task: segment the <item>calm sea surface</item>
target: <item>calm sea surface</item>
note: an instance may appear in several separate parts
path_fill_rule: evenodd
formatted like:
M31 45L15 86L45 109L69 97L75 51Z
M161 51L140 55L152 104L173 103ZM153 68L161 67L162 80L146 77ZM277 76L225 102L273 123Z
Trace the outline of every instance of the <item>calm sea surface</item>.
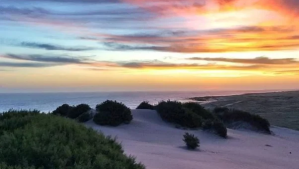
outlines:
M1 94L0 92L0 112L6 111L10 109L27 109L36 109L41 111L46 112L52 111L62 104L66 103L70 105L75 105L83 103L89 104L93 108L98 104L106 100L115 100L123 103L129 107L133 109L137 107L142 101L148 101L153 104L155 104L162 100L171 100L186 101L189 97L205 96L226 95L237 94L241 94L246 92L242 91L213 91L209 92L114 92L80 93L37 93L7 94L9 93Z

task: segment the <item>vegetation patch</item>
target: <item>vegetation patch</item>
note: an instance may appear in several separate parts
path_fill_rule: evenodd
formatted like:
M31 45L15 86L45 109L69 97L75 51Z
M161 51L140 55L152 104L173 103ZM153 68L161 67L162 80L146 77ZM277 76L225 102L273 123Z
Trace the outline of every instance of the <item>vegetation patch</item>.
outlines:
M214 112L217 116L220 119L227 125L229 125L236 122L244 122L249 124L257 130L265 132L270 134L271 133L270 128L270 123L265 119L258 115L252 114L249 113L244 111L231 109L225 108L219 107L221 108L216 108L215 107Z
M183 126L181 127L194 128L198 128L202 126L202 120L200 116L195 113L191 110L183 106L182 103L175 101L161 101L156 107L156 109L159 114L163 120L168 122L177 124Z
M153 110L156 108L147 101L142 101L144 102L140 103L139 107L138 105L136 109L148 109Z
M78 122L83 123L84 123L92 119L93 117L92 113L89 111L87 112L86 112L82 114L77 118Z
M41 114L37 111L15 111L11 110L0 115L0 168L9 169L80 169L84 168L89 169L142 169L146 168L142 164L136 163L134 158L125 155L121 146L112 138L99 134L95 131L66 118L62 118L58 116L49 115L45 114Z
M189 103L183 103L183 107L184 107L190 110L199 116L203 119L215 119L214 115L209 111L204 108L204 107L197 103L191 102L187 102Z
M70 110L67 116L68 117L72 119L76 119L77 118L81 115L91 110L90 106L86 104L82 104L78 105L75 107L71 109L71 112Z
M55 108L57 109L53 111L52 114L61 116L66 117L69 113L74 107L67 104L64 104L62 105L57 108Z
M93 119L96 124L102 125L117 126L121 124L126 124L130 123L133 118L131 112L131 111L128 107L121 103L114 101L108 100L96 106L97 113L95 114L94 119Z
M211 131L224 138L227 138L227 129L223 123L219 120L217 119L213 119L215 120L205 120L203 123L203 130L207 130Z
M183 140L186 144L187 148L193 150L200 146L200 142L198 138L192 134L186 133L185 133L183 137L184 137Z

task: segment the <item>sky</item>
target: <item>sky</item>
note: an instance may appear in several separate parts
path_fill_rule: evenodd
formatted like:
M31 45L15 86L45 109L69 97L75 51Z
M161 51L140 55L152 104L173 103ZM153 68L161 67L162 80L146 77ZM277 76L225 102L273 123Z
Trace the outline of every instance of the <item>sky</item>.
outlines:
M0 0L0 92L40 92L83 91L192 91L215 90L294 90L299 88L299 0L12 0Z

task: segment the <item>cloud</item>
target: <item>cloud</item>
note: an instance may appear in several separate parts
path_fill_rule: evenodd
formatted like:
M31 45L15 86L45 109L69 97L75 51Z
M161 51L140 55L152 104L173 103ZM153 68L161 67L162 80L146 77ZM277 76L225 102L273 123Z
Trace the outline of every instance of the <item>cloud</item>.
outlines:
M180 0L151 0L150 2L147 0L123 0L123 2L129 3L143 8L154 13L158 13L161 15L191 15L223 11L236 11L241 10L245 8L255 8L269 10L279 13L292 15L295 16L299 13L299 1L297 0L237 0L190 0L186 1Z
M73 24L79 23L81 24L85 23L86 24L91 23L96 24L107 27L112 25L118 22L133 22L149 20L153 19L154 15L144 11L142 9L135 7L123 6L122 2L117 4L113 5L114 11L109 8L100 7L98 8L92 8L88 10L84 9L84 8L77 10L68 11L68 10L61 11L61 10L56 11L52 9L48 9L45 7L26 7L4 6L0 6L0 13L2 16L6 16L6 20L14 21L19 21L19 18L27 19L22 22L35 21L33 20L41 22L37 19L41 19L45 22L73 22ZM100 24L104 22L106 24ZM101 22L97 21L101 20Z
M179 64L175 63L159 62L126 62L128 63L123 63L118 65L124 68L137 69L182 69L207 70L250 70L262 68L263 67L259 65L255 65L235 66L220 65L210 64Z
M242 27L222 29L218 29L184 32L183 31L177 34L171 33L171 30L167 33L163 32L159 32L155 34L146 34L118 35L107 35L101 40L104 46L105 46L110 50L148 50L183 53L210 53L233 52L258 51L269 51L290 50L297 49L299 45L298 33L295 28L283 27L268 27L252 26L250 27Z
M208 58L198 57L194 57L192 58L187 59L190 60L199 60L206 61L223 62L237 63L246 64L260 64L273 65L277 65L294 64L299 63L299 61L295 58L288 58L274 59L266 57L258 57L250 59L244 58L245 59L237 58Z
M0 66L7 67L13 67L28 68L33 68L48 67L55 66L54 64L40 63L25 63L9 62L0 62Z
M52 63L65 64L77 64L84 63L84 59L72 58L59 56L55 56L37 55L20 55L12 54L8 54L3 56L1 56L5 58L19 60L28 61L43 62L48 63L48 62Z
M274 72L279 75L284 74L288 74L299 75L299 70L297 69L289 69L285 70L279 70Z
M20 44L20 46L25 47L41 49L49 50L53 50L68 51L85 51L94 50L94 48L84 47L65 47L57 45L56 45L41 43L24 42Z
M45 67L58 66L69 65L73 65L92 68L100 68L104 69L109 68L118 68L119 66L117 63L105 61L98 61L90 59L85 58L87 57L76 56L76 57L53 55L27 55L11 54L7 54L5 55L0 55L0 58L4 58L14 60L11 62L1 62L3 66L10 67L33 67L31 68L38 67Z
M13 6L0 6L0 14L5 15L24 15L34 17L39 17L50 13L49 11L43 8L31 7L33 8L21 8Z
M27 0L28 3L28 1L35 2L52 2L67 3L80 3L78 4L91 3L99 4L106 3L117 3L120 1L118 0ZM25 0L14 0L15 2L19 1L22 2ZM3 0L5 3L5 1L9 2L11 0Z

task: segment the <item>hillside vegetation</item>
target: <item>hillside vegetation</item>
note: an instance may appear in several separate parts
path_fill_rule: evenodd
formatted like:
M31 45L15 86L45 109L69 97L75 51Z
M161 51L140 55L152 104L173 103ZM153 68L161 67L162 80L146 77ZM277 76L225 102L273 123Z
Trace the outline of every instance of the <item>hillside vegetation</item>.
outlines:
M11 111L0 114L0 168L3 169L144 169L144 166L135 162L134 158L125 155L121 146L114 139L107 137L72 120L48 114L40 114L39 111L15 111L11 110Z

